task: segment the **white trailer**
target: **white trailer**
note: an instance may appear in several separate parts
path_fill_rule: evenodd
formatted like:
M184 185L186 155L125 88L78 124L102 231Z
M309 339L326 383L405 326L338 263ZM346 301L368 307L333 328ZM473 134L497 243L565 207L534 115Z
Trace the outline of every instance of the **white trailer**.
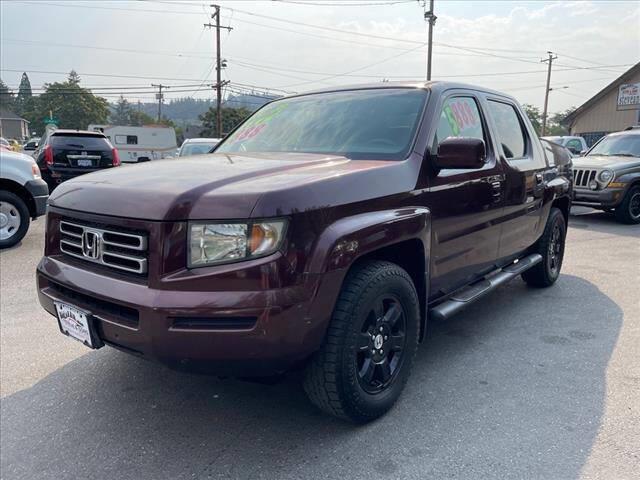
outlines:
M133 163L160 159L175 156L177 149L177 142L174 128L161 126L129 126L101 125L93 124L88 126L88 130L101 132L105 134L113 145L118 151L121 161L127 163Z

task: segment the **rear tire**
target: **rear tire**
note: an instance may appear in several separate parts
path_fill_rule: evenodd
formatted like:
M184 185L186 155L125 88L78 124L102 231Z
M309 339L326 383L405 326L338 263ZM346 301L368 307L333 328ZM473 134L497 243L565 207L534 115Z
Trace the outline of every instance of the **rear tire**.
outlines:
M542 236L538 241L535 246L532 253L539 253L542 257L542 261L522 274L523 280L530 286L538 288L543 288L551 286L559 277L564 255L566 232L566 222L563 214L558 208L552 207Z
M0 249L12 247L22 240L28 230L30 223L30 215L27 206L23 200L12 192L6 191L0 191Z
M616 219L621 223L630 224L636 224L640 223L640 186L632 186L626 194L622 202L615 210Z
M400 395L408 378L417 348L420 310L418 297L412 281L406 271L394 264L382 261L370 261L354 267L347 276L338 299L323 343L319 351L315 353L305 373L304 388L310 400L326 413L356 423L366 423L383 415L392 407Z

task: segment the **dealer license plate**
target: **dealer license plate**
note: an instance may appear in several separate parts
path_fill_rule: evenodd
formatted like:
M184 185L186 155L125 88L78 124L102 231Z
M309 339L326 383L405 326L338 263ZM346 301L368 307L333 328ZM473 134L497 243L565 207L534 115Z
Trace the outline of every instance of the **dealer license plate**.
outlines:
M78 159L77 161L77 165L80 167L89 167L93 166L93 161L89 159Z
M91 330L89 322L89 315L75 307L61 302L55 302L58 319L61 331L71 337L83 343L91 348L95 348L92 339Z

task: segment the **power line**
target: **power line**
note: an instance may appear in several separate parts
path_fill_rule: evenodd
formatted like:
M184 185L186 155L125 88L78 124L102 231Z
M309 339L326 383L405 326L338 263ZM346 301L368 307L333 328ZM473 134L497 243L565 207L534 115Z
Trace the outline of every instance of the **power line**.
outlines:
M320 6L346 6L350 7L357 6L387 6L401 4L412 3L416 0L394 0L383 2L376 2L366 3L362 2L356 3L344 3L340 2L326 3L298 0L272 0L276 3L282 3L303 5Z

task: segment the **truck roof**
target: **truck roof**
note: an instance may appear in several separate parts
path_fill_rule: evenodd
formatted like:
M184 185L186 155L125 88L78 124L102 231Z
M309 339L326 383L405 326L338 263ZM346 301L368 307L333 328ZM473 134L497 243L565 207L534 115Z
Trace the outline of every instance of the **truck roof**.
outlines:
M315 94L355 90L376 89L407 88L424 89L440 93L452 89L464 89L477 91L508 98L516 100L512 96L499 91L479 86L457 82L441 81L395 81L391 82L384 82L348 85L319 89L292 95L283 98L290 98L300 96Z

